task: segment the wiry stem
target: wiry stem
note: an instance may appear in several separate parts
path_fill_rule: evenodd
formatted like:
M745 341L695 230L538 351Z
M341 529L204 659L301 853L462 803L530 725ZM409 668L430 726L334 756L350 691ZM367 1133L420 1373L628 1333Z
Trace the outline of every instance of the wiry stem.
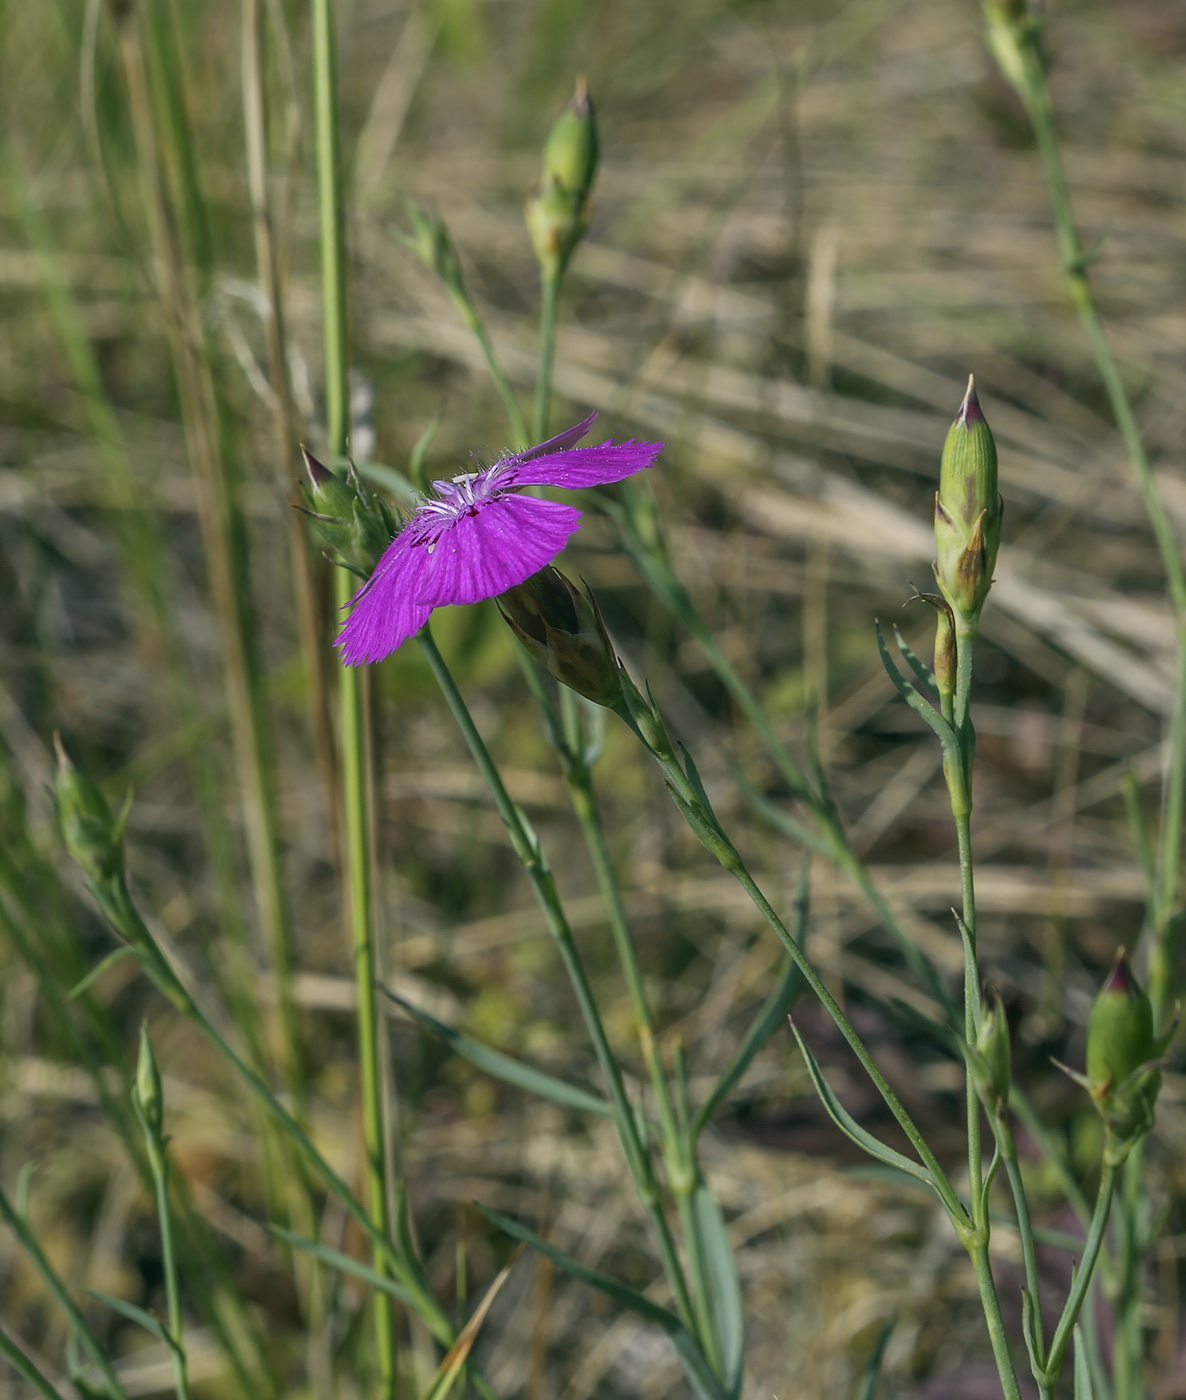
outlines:
M391 1230L383 1084L381 1071L372 895L368 746L366 740L363 687L367 672L345 666L340 673L340 711L348 926L352 944L356 987L362 1109L370 1222L385 1241ZM349 427L348 348L345 253L341 170L339 160L333 0L312 0L322 290L325 345L325 382L328 446L331 457L345 456ZM381 1393L390 1400L397 1390L396 1336L390 1298L376 1290L372 1301ZM351 577L344 569L335 571L335 599L340 608L354 592ZM373 1248L373 1267L386 1273L385 1249Z

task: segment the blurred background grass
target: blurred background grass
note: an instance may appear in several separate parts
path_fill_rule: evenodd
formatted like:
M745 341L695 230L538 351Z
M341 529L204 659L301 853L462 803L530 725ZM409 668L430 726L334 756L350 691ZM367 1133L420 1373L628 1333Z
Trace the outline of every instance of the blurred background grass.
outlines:
M1020 1076L1089 1173L1097 1121L1047 1056L1078 1062L1088 1002L1116 947L1139 937L1142 893L1120 793L1130 768L1154 795L1170 688L1171 627L1152 539L1058 269L1044 186L1020 108L982 49L977 6L948 0L635 3L355 0L338 8L348 196L356 457L398 469L442 403L428 475L447 476L508 442L499 402L445 292L392 234L406 193L444 213L511 379L525 396L534 371L536 272L520 214L545 130L583 73L599 107L603 156L590 233L567 279L556 369L556 427L599 408L606 431L669 441L653 484L681 571L721 642L797 747L816 696L819 745L856 840L893 904L941 967L961 965L950 917L959 879L934 741L892 695L874 650L872 618L895 619L920 651L931 629L906 580L926 586L937 451L972 370L1000 448L1007 535L979 654L977 852L982 951L1014 1020ZM105 6L6 3L0 91L5 141L0 240L0 743L5 899L45 957L41 978L13 940L3 939L3 1179L34 1159L32 1214L69 1279L159 1307L160 1258L149 1202L45 998L49 981L67 991L109 946L58 847L46 790L55 727L115 799L135 785L129 850L142 905L212 998L242 995L244 971L267 1001L205 559L141 210L134 142ZM996 1393L969 1273L929 1201L860 1169L810 1098L797 1057L779 1037L753 1067L704 1155L731 1222L749 1307L749 1395L842 1396L891 1311L890 1394L973 1397ZM338 911L333 829L298 638L288 519L298 462L276 459L244 154L238 6L225 3L172 9L195 155L191 247L241 509L271 739L313 1125L346 1176L361 1173L349 954ZM539 913L418 652L410 649L378 673L380 902L385 976L394 987L486 1040L581 1081L596 1075ZM1186 13L1174 0L1082 1L1051 14L1052 73L1072 188L1106 319L1175 523L1185 523L1182 239ZM451 1294L462 1240L471 1290L485 1285L505 1252L467 1206L473 1198L544 1222L581 1259L645 1286L655 1274L610 1133L511 1094L395 1018L390 1023L401 1149L433 1284ZM600 784L664 1035L688 1042L694 1076L720 1069L768 987L777 951L723 875L716 875L611 719ZM123 963L102 976L76 1015L99 1055L131 1062L140 1017L154 1025L179 1169L258 1314L279 1388L300 1358L288 1268L269 1242L254 1118L221 1070ZM566 558L597 590L623 654L652 680L756 867L790 901L799 855L750 822L719 751L732 750L767 792L780 793L698 650L641 585L592 512ZM480 1353L497 1390L534 1399L681 1393L667 1345L587 1292L523 1260L495 1307ZM628 1014L595 886L506 632L490 605L440 614L438 633L517 797L541 831L624 1055ZM318 450L321 368L308 22L302 6L268 5L270 152L289 351L304 440ZM956 1070L886 1003L924 1003L855 893L816 860L812 951L917 1119L959 1150ZM1169 1073L1150 1158L1168 1219L1146 1310L1162 1398L1186 1395L1180 1324L1185 1079ZM0 1243L6 1322L51 1358L63 1335L7 1239ZM118 1324L110 1335L133 1394L169 1388L168 1359ZM823 1020L801 1011L853 1112L877 1113ZM203 1394L234 1392L218 1349L193 1336L192 1371ZM995 1240L1007 1303L1017 1298L1016 1243L1004 1229ZM359 1300L343 1289L331 1345L353 1346ZM1071 1223L1034 1164L1046 1224Z

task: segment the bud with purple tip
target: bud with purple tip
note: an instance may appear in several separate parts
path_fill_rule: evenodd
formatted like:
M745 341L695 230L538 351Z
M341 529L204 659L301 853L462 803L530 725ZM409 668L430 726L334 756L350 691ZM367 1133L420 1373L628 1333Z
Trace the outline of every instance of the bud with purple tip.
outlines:
M994 439L982 411L970 376L967 392L944 445L935 510L936 563L934 575L961 629L974 631L991 582L1000 542L1002 507L997 485L997 457Z
M1151 1002L1129 966L1122 948L1108 977L1096 997L1089 1016L1085 1076L1074 1076L1089 1092L1107 1127L1105 1158L1115 1165L1124 1160L1133 1145L1150 1130L1162 1081L1160 1058L1175 1028L1162 1037L1155 1036Z

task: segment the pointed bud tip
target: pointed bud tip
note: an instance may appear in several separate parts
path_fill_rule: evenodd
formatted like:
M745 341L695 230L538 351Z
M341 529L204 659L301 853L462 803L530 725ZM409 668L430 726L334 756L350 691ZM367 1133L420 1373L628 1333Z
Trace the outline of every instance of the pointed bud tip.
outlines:
M60 772L65 773L69 772L73 765L66 750L59 731L55 729L53 736L53 742Z
M1126 949L1121 947L1118 952L1114 964L1101 991L1130 995L1134 992L1135 981L1132 972L1127 960Z
M974 376L970 374L967 389L956 418L956 424L969 428L980 422L984 422L984 415L977 396L974 383Z
M301 451L307 472L314 489L322 486L333 479L333 474L314 457L302 443Z

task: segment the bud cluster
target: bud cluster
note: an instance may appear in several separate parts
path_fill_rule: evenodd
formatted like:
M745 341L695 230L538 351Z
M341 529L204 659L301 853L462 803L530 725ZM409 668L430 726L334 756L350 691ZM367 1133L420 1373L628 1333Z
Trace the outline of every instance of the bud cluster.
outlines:
M968 390L943 448L935 510L936 563L935 574L941 593L953 611L958 628L974 631L991 584L1001 536L1002 505L997 485L997 457L995 443L976 396L973 380L969 378Z
M595 113L583 81L579 81L573 99L554 124L544 144L539 188L527 199L525 217L535 254L545 280L559 279L588 226L590 197L600 155Z
M367 581L399 528L398 521L387 503L369 490L351 462L348 478L344 481L316 460L306 449L302 449L310 484L305 493L308 508L304 512L312 520L319 535L335 552L334 562Z

